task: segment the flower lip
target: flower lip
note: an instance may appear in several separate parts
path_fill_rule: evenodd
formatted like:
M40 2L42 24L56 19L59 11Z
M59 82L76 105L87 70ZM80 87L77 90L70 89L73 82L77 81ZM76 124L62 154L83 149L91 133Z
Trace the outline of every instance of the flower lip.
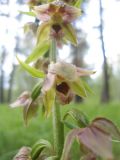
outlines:
M53 24L52 27L55 31L57 34L60 30L61 31L62 28L61 27L59 24Z
M66 82L62 82L62 83L56 86L56 90L61 93L65 95L67 95L70 89L70 88Z

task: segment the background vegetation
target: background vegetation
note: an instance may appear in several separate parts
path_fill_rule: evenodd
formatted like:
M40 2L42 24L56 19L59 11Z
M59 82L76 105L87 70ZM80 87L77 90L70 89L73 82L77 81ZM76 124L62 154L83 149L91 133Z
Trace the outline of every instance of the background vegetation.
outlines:
M26 145L32 146L32 144L36 141L41 138L45 138L51 141L52 137L52 125L50 119L44 119L43 114L42 116L41 112L31 121L27 127L25 127L23 122L22 115L22 110L17 108L12 110L7 106L9 105L1 105L0 108L0 160L11 160L12 158L21 146L28 146ZM73 104L65 106L62 108L62 112L64 112L70 108L70 107L74 107L78 108L86 113L90 119L91 120L97 116L102 117L106 117L112 120L116 123L116 124L120 129L120 121L119 119L120 115L119 102L112 102L108 104L101 105L98 100L97 98L91 97L86 101L81 104ZM120 143L117 143L113 142L113 151L116 158L115 157L116 160L120 159ZM79 156L77 152L79 148L76 143L75 143L73 147L73 151L72 154L74 155L74 159L77 160L78 156ZM66 127L65 130L67 129Z

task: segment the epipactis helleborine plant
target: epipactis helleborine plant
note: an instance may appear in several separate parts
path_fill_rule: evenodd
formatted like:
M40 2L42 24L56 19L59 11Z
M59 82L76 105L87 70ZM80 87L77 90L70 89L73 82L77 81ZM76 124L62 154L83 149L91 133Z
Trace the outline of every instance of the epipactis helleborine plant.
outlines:
M24 26L24 31L27 32L32 31L37 38L36 45L31 54L27 58L24 63L17 57L20 64L26 71L34 77L38 77L39 81L35 86L31 92L26 91L21 94L15 102L11 104L11 107L23 107L23 115L26 126L29 120L30 119L35 116L38 110L39 106L43 109L44 114L46 118L52 114L53 120L53 137L54 143L51 144L49 141L42 139L35 143L32 148L26 147L22 147L18 153L14 158L14 160L71 160L70 151L73 141L75 138L80 145L81 153L81 157L78 157L78 160L97 160L97 158L102 158L108 160L113 160L112 147L112 139L120 140L120 133L116 126L115 126L113 122L103 117L96 118L90 122L85 114L78 109L71 109L62 116L60 111L61 107L60 106L68 104L73 100L75 95L77 95L83 98L86 98L88 94L92 92L88 85L82 78L84 76L88 76L95 73L94 71L87 70L66 62L64 61L56 61L57 48L61 47L69 42L76 46L77 44L77 39L74 27L71 23L75 20L81 15L81 11L80 7L83 0L63 0L65 1L60 0L54 1L50 0L46 1L38 0L29 0L28 3L30 10L29 12L20 12L34 17L37 19L37 24L32 22L28 23ZM63 127L65 126L72 130L66 135L65 142L64 139L65 135ZM67 117L71 117L74 121L67 121ZM49 55L47 59L43 56L49 52Z

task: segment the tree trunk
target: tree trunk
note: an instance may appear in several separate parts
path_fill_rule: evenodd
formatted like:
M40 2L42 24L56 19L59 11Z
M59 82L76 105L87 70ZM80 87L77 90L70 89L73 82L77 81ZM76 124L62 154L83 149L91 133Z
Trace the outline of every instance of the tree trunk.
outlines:
M3 103L4 103L5 99L4 98L4 72L3 67L6 54L4 47L3 49L1 57L0 68L0 102Z
M104 62L103 60L103 76L104 80L103 82L103 86L101 98L101 102L106 103L104 102L109 102L110 98L109 87L109 81L108 68L107 59L105 53L105 47L103 33L103 11L102 4L102 0L99 0L100 12L99 11L100 17L100 36L102 48Z
M8 94L8 101L7 99L8 103L11 102L12 96L13 86L14 82L14 78L16 67L17 66L13 64L13 68L10 75L9 85Z

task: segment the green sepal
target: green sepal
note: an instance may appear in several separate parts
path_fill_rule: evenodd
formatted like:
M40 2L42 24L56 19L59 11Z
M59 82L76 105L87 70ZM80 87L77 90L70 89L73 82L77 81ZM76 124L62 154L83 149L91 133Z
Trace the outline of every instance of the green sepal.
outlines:
M83 1L84 0L77 0L74 5L74 7L80 8Z
M55 89L53 86L50 90L46 91L46 92L44 96L43 101L45 109L45 116L48 117L51 112L51 110L54 104L55 100Z
M77 44L77 37L74 29L71 24L63 24L62 27L65 34L65 38L69 41L76 46Z
M40 95L42 86L42 83L40 82L38 82L34 87L31 93L31 96L32 100L36 100L36 98Z
M80 80L84 87L87 93L94 94L94 93L90 87L89 86L84 80L80 79Z
M33 145L31 153L32 160L36 160L43 150L46 149L50 151L51 152L53 152L53 148L50 142L46 140L42 139L40 140L36 143Z
M19 11L19 13L24 14L29 16L36 17L35 13L30 11L29 12Z
M32 62L38 59L39 58L41 57L39 56L43 56L49 49L50 45L49 41L45 41L44 43L42 42L43 43L38 43L35 48L34 48L32 52L28 57L25 62L28 63Z
M49 23L43 23L38 27L37 34L37 44L41 43L41 42L45 44L46 43L44 42L49 40L50 33L50 29L51 27Z
M78 127L82 127L83 128L87 126L88 126L89 122L87 116L81 111L77 109L72 109L70 110L64 115L63 120L67 120L66 119L69 115L74 121L75 119L76 124L77 122Z
M22 67L30 74L34 77L40 78L44 78L45 77L44 73L36 69L35 68L30 66L24 62L22 62L17 56L17 59Z
M30 105L25 106L23 110L23 116L25 124L26 125L27 125L29 120L35 116L36 116L38 109L39 105L35 102L31 100L32 101L28 104Z
M82 79L77 79L76 81L69 83L69 84L71 88L74 92L75 94L83 98L87 97L87 92L83 83L81 80Z

